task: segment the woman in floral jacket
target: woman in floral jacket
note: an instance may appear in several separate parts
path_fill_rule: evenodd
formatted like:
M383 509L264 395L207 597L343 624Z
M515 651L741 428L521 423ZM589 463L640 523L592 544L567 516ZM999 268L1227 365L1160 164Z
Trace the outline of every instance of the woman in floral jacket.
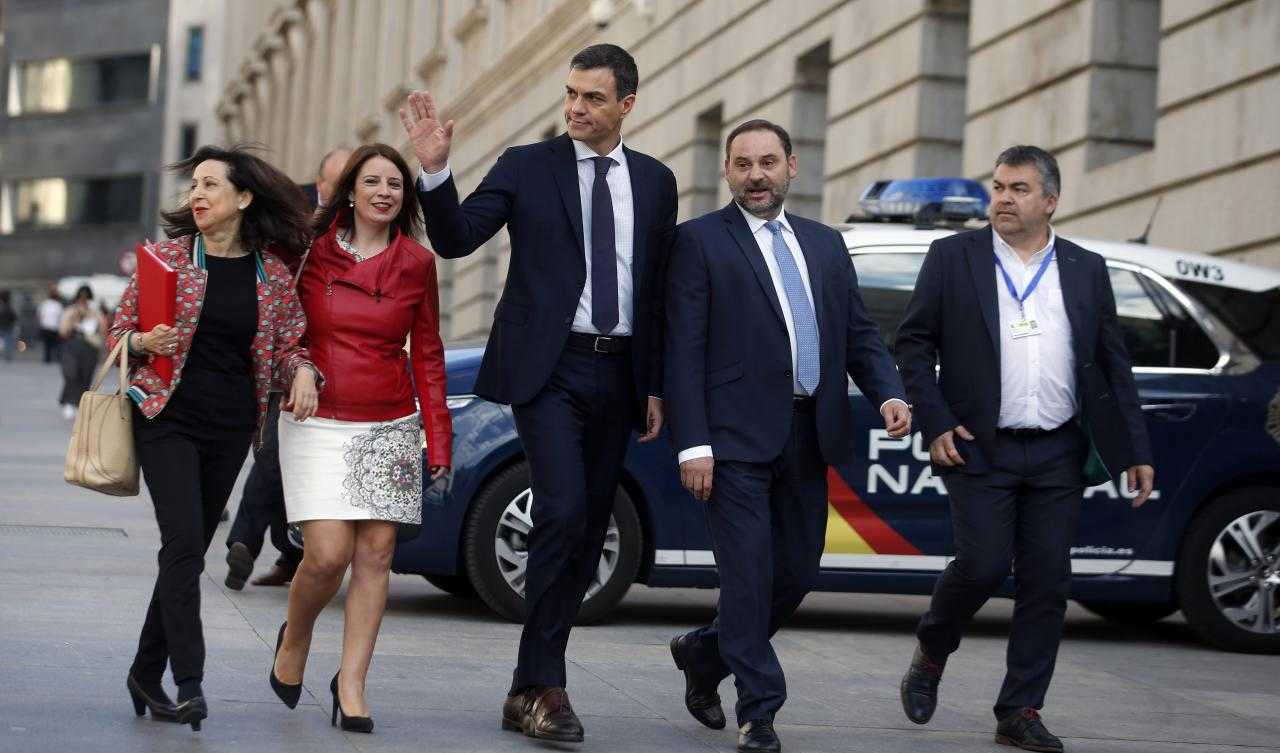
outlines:
M199 608L204 557L251 443L265 417L269 386L276 381L289 388L287 409L301 422L314 413L320 376L300 342L307 324L285 261L299 259L310 237L305 196L285 175L242 148L202 147L189 159L171 166L175 172L192 174L187 202L162 216L169 239L151 247L177 274L175 326L161 324L146 332L138 331L138 282L135 274L121 300L108 345L126 337L134 365L130 372L128 393L135 403L134 440L161 534L158 576L127 683L137 713L190 725L196 731L209 712L201 688L205 652ZM178 689L177 703L171 702L160 684L167 661ZM173 359L172 380L162 378L150 361L159 355Z

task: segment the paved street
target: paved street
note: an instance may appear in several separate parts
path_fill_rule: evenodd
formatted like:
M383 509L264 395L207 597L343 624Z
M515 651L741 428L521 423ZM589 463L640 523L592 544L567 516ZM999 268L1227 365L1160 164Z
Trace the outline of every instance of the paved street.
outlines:
M495 618L477 602L445 595L415 576L392 576L390 601L369 682L369 699L377 727L370 737L330 729L327 685L337 662L342 612L333 606L319 620L302 705L290 712L274 698L266 679L274 637L284 613L285 591L251 587L238 593L224 589L224 523L208 556L203 588L203 614L208 650L205 684L212 712L202 732L134 717L123 683L154 577L157 532L147 499L112 498L69 487L60 480L68 424L57 415L58 370L33 363L0 364L0 753L155 751L528 751L555 749L498 729L498 710L514 659L518 627ZM785 750L881 753L1008 750L993 744L990 707L1001 678L1009 602L993 602L977 617L973 632L948 667L937 717L924 729L904 720L897 698L897 683L913 646L912 632L923 598L825 594L812 596L774 643L787 670L790 699L777 723ZM1199 643L1178 615L1143 631L1109 625L1073 605L1045 720L1074 753L1161 753L1280 750L1280 658L1219 653ZM716 592L636 588L607 623L576 630L570 646L569 690L588 731L583 751L733 751L735 736L702 728L682 708L682 679L670 663L667 640L709 618ZM721 691L730 710L734 691L727 682Z

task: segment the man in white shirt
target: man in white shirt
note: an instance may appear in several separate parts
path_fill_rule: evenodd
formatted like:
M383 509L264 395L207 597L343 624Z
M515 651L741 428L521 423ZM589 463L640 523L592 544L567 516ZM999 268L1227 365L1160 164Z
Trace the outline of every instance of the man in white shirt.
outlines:
M926 257L897 337L897 359L936 472L946 481L957 555L940 577L917 633L919 645L899 689L905 713L914 723L928 723L936 707L938 686L948 656L956 650L970 619L1014 570L1016 593L1005 680L994 709L997 741L1035 751L1062 751L1062 742L1046 729L1039 716L1053 672L1071 577L1070 549L1085 488L1126 471L1136 508L1145 502L1152 490L1151 450L1103 258L1055 235L1050 221L1059 197L1060 175L1053 156L1034 146L1015 146L999 155L994 169L988 227L934 241Z
M721 589L717 618L710 624L670 641L675 665L686 673L685 706L700 723L717 729L726 725L717 687L731 673L737 685L738 751L763 752L781 750L772 722L786 699L785 678L769 640L814 586L825 541L828 466L847 462L853 454L853 430L847 384L849 376L880 411L891 436L902 437L910 431L910 412L893 362L859 295L856 276L840 233L822 224L784 212L783 204L798 165L786 130L767 120L751 120L735 128L726 139L725 176L735 200L728 206L679 226L668 279L666 380L668 416L684 486L706 505Z
M61 343L59 328L64 308L64 304L58 294L56 285L50 284L47 293L47 298L38 305L37 315L41 338L43 345L43 363L58 363L60 359Z
M440 119L429 93L415 92L400 115L423 170L418 189L433 250L443 258L464 258L506 225L511 239L510 266L473 392L494 402L510 404L530 471L535 524L529 537L525 585L526 619L512 684L503 708L502 728L546 740L581 743L585 732L566 694L565 652L571 628L599 562L627 445L633 428L644 442L656 438L662 426L662 282L676 214L676 181L667 166L624 145L620 128L635 103L639 77L633 58L619 46L604 44L583 49L571 60L563 111L567 133L549 140L507 149L470 196L460 202L448 160L454 123Z

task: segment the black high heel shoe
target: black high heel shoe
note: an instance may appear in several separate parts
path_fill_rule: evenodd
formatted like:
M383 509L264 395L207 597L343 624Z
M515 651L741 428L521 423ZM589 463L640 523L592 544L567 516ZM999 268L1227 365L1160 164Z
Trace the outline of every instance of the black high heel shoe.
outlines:
M208 717L208 708L204 697L200 695L178 704L176 708L176 721L180 724L189 724L193 731L201 731L201 721Z
M278 654L287 625L287 620L281 627L279 631L271 668L269 675L270 685L275 693L288 708L294 709L300 700L302 688L302 683L294 684L286 684L279 680L274 672L275 658Z
M371 717L357 716L347 716L341 707L338 694L338 681L339 673L335 673L330 685L332 700L331 726L340 726L341 730L364 733L371 733L375 724Z
M158 721L172 722L176 721L176 708L172 701L166 697L160 699L154 698L146 693L134 676L130 673L127 678L127 687L132 700L136 716L143 717L149 709L153 720Z

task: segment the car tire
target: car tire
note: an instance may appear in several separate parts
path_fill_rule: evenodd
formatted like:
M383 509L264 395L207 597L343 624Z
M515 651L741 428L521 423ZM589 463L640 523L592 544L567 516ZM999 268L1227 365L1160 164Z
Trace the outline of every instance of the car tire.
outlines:
M478 595L490 608L509 621L523 621L524 612L522 567L510 565L512 555L526 552L520 536L511 525L521 525L511 514L527 508L531 499L528 464L520 462L504 470L491 479L476 497L464 530L463 553L466 572ZM615 501L610 527L610 543L602 557L610 566L607 579L584 600L576 619L578 625L602 619L625 595L639 572L644 543L642 530L635 506L623 489L619 488ZM509 547L503 561L499 559L499 536Z
M465 573L455 575L423 575L424 579L434 587L453 596L464 598L473 598L478 594Z
M1139 604L1112 602L1090 602L1079 602L1088 611L1113 623L1130 626L1142 626L1151 624L1171 615L1178 610L1176 604Z
M1251 487L1232 491L1209 503L1191 522L1178 558L1176 584L1182 610L1191 626L1208 642L1223 650L1256 653L1280 653L1280 615L1275 614L1280 598L1280 492L1274 488ZM1263 558L1250 561L1235 534L1246 533L1261 544ZM1273 628L1265 632L1253 628L1261 625L1257 600L1270 599ZM1217 581L1217 595L1210 587L1211 578Z

